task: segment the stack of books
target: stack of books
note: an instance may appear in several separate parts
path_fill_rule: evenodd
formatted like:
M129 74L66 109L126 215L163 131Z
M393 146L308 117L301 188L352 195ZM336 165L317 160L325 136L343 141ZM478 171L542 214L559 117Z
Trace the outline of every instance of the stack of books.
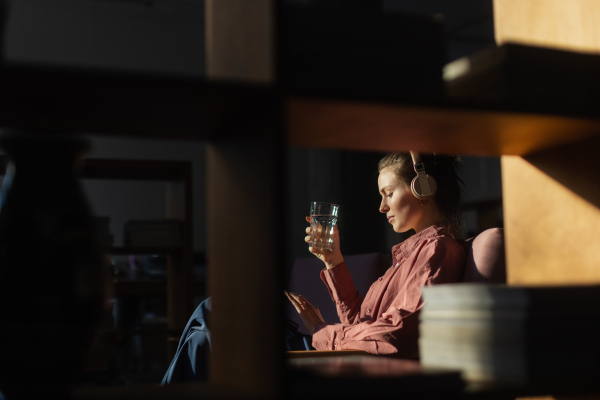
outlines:
M542 385L549 386L565 385L594 386L600 371L600 286L538 287L510 287L503 285L489 285L465 283L433 286L424 288L423 293L425 303L420 316L420 337L419 342L421 362L425 367L443 367L461 370L465 380L511 385Z
M162 220L134 220L128 221L125 225L125 243L127 246L142 247L156 246L167 247L177 247L182 245L182 224L180 220L168 219Z

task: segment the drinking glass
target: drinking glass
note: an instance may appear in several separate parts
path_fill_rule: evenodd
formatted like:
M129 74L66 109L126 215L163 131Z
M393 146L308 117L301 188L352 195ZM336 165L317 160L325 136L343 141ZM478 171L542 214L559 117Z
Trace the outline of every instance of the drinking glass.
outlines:
M320 202L311 202L310 214L311 220L311 232L309 244L311 247L319 249L333 250L333 229L337 222L339 206L335 204Z

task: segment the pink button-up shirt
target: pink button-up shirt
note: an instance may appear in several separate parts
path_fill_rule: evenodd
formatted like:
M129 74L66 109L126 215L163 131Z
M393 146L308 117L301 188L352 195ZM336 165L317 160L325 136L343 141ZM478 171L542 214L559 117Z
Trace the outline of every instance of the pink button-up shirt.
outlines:
M459 282L462 277L466 260L465 249L450 236L445 228L440 226L431 226L392 248L394 263L383 276L373 283L363 300L357 291L345 263L340 264L329 270L325 269L321 271L321 278L325 283L336 306L341 323L335 324L324 323L316 325L313 337L313 347L318 350L358 349L375 354L385 354L398 353L402 356L412 356L418 353L418 314L423 305L421 294L422 288L426 285Z

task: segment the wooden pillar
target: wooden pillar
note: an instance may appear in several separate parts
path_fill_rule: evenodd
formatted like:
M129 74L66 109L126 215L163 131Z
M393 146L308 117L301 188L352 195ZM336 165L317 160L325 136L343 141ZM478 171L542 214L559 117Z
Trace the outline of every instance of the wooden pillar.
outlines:
M281 367L280 363L283 351L280 320L283 291L281 283L282 217L280 173L282 164L280 158L281 146L260 140L249 140L224 143L211 143L207 149L208 175L208 237L209 293L212 298L213 311L210 322L213 335L209 374L211 382L235 386L251 394L266 398L277 396L280 389Z
M283 348L280 319L282 315L283 288L280 281L282 265L282 188L281 181L283 142L280 101L267 99L263 104L251 104L252 110L238 110L239 114L227 116L207 148L208 290L212 300L211 328L212 344L209 373L211 383L233 386L253 396L264 398L278 397L281 391ZM226 80L268 84L274 81L274 0L206 0L207 78L213 80Z
M597 139L590 139L521 157L511 156L502 156L503 195L507 260L507 277L509 284L567 284L600 283L600 232L598 228L600 224L600 144ZM513 42L575 51L600 52L600 2L593 0L494 0L495 35L497 43Z
M600 284L600 232L598 228L600 222L600 140L590 139L521 157L502 156L503 203L504 208L507 272L508 283L513 285ZM494 0L495 35L497 44L509 42L574 51L597 53L600 49L600 2L592 0ZM552 400L551 396L527 400Z
M596 0L494 0L494 17L496 42L500 44L510 42L578 51L598 52L600 48L600 3Z
M205 0L206 28L206 59L207 77L210 79L250 81L268 83L273 81L275 68L274 53L275 42L274 37L274 0Z
M502 156L503 195L507 259L507 276L509 284L531 284L536 285L559 284L600 284L600 139L592 139L525 156Z

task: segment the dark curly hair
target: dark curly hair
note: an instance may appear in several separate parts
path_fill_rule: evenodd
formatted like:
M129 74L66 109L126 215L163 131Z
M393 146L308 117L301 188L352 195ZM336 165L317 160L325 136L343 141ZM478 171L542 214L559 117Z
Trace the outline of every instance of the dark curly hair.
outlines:
M438 186L437 191L433 198L436 205L443 214L446 226L452 236L456 237L461 230L460 205L462 194L462 186L464 183L459 176L459 172L461 159L458 155L435 154L420 154L421 160L424 163L427 173L435 178ZM406 152L395 152L387 155L381 159L378 165L378 172L380 172L385 168L390 168L396 173L397 177L403 181L409 186L416 175L410 153Z

